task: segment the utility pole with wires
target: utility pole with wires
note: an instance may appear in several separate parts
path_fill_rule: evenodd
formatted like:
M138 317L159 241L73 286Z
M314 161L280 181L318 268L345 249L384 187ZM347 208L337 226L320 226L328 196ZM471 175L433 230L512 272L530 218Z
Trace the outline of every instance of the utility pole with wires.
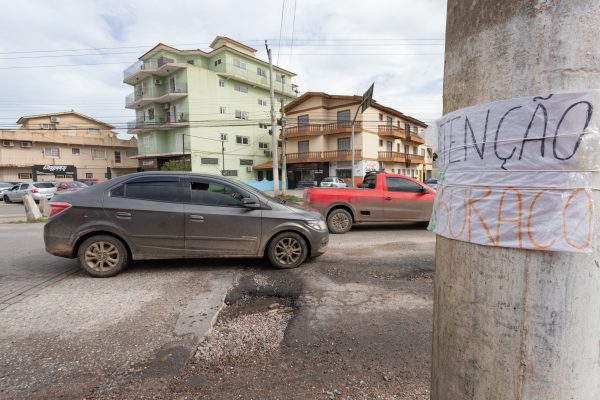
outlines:
M268 57L269 63L269 74L270 96L270 102L271 128L272 142L273 176L273 187L274 195L279 195L279 184L278 161L278 143L275 129L276 127L276 122L274 104L275 101L274 96L273 73L272 58L271 50L268 46L267 40L265 40L265 45Z
M281 190L283 195L287 195L287 168L286 161L287 163L286 152L286 134L285 129L286 125L285 116L285 99L282 95L281 100L281 125L282 147L282 186ZM281 75L282 87L282 94L284 91L284 87L285 75Z

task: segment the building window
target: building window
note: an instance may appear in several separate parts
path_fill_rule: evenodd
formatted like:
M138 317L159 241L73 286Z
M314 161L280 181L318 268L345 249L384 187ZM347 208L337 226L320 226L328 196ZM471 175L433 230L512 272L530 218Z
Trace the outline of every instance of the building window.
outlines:
M129 149L131 150L126 150L126 157L132 157L137 155L138 153L137 149Z
M154 109L150 108L152 109L148 109L147 112L148 120L154 120L155 116Z
M201 160L201 164L208 165L218 165L218 158L212 158L202 157Z
M398 120L397 123L397 127L400 128L401 128L401 120Z
M32 173L18 173L18 178L19 180L32 179Z
M40 124L41 129L57 130L56 129L56 125L54 124L47 124L43 123L45 124Z
M80 148L72 148L72 155L80 155Z
M234 90L238 92L244 93L248 93L248 87L237 84L234 85Z
M121 152L119 151L115 151L114 154L115 159L115 163L121 163Z
M305 127L309 125L309 115L300 115L302 116L298 116L297 119L298 127L301 127L299 128Z
M93 134L98 134L100 133L100 129L98 128L88 128L87 131L88 133Z
M23 148L31 148L32 146L32 142L30 141L21 141L20 146Z
M392 126L393 125L393 121L392 117L389 117L388 115L387 120L387 124L388 126Z
M238 176L238 171L236 170L223 170L222 173L223 176Z
M247 120L249 119L249 115L248 112L247 112L236 110L235 113L235 118L240 119Z
M262 77L266 77L266 70L260 67L257 67L257 75L261 76Z
M144 136L142 139L142 143L144 148L148 149L149 148L153 145L152 138L151 136Z
M93 179L93 173L86 173L85 176L86 174L86 179Z
M405 129L406 133L410 133L411 132L411 128L410 124L405 124Z
M425 156L425 149L421 149L421 154L424 158Z
M225 81L223 79L219 79L219 87L225 87Z
M344 110L342 111L338 111L337 114L337 121L340 122L350 121L350 110Z
M383 140L380 139L379 142L379 147L383 147Z
M44 153L45 157L54 158L60 158L60 149L57 147L48 147L44 148Z
M245 70L246 70L246 63L238 59L233 59L233 65L238 68Z
M286 76L282 75L277 74L276 77L276 81L280 83L283 83L285 81L285 77Z
M383 121L383 114L381 113L379 113L379 121Z
M194 60L187 60L186 62L191 65L194 65Z
M298 152L301 153L308 153L309 151L309 141L298 141Z
M214 66L216 67L222 63L222 60L220 59L218 59L214 61Z
M223 141L227 141L228 139L228 134L226 133L221 133L220 136L221 139L219 140Z
M2 146L5 147L14 147L14 142L10 140L3 140L2 142Z
M104 149L97 149L93 148L92 150L91 148L91 154L93 159L105 159L106 157L106 150Z
M253 164L253 160L251 159L240 159L240 165L252 166Z
M271 126L266 123L259 123L259 128L265 129L269 129L269 127Z
M238 144L242 144L246 145L249 144L249 137L247 136L236 136L236 143Z
M338 150L350 150L350 138L339 138L338 141Z
M409 154L410 154L410 150L408 145L405 145L404 148L404 153Z
M258 104L262 106L266 106L268 105L267 100L259 99L258 100Z
M397 152L400 153L401 151L400 147L402 146L398 143L397 146Z
M259 142L259 148L262 149L267 149L269 148L269 144L266 142Z
M415 146L413 146L413 154L418 155L418 148Z
M220 108L220 114L226 114L226 107L222 106Z

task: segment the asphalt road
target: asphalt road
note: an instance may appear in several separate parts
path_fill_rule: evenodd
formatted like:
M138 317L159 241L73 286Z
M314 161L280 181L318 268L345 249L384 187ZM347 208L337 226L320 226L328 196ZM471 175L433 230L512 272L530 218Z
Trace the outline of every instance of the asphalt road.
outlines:
M0 263L0 294L4 300L0 309L0 398L241 398L287 399L294 398L377 398L428 399L432 314L432 279L435 235L413 225L362 225L345 235L332 235L328 253L294 270L274 270L261 260L212 260L141 262L111 279L91 279L78 270L76 262L47 255L42 248L42 224L0 224L0 243L5 262ZM233 307L239 300L248 296L289 298L295 309L277 353L266 357L249 353L250 359L215 363L185 363L191 350L209 329L224 299Z

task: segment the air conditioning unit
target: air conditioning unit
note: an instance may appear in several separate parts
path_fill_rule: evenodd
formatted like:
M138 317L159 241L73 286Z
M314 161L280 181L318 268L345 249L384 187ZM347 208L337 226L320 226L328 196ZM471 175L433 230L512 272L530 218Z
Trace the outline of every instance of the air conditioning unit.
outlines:
M52 123L58 123L60 122L60 118L58 117L51 117L50 120Z
M21 147L24 148L30 148L32 147L32 143L28 141L22 141L21 143Z
M14 142L9 140L3 140L2 142L2 146L5 147L14 147Z
M162 80L160 79L154 79L154 84L156 85L160 85L162 84Z
M253 170L253 166L247 166L246 169L247 172L252 172Z

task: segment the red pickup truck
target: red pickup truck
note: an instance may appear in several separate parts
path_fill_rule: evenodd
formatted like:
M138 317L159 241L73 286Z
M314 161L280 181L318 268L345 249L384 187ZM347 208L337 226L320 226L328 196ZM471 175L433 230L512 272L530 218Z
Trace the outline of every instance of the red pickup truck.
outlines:
M326 217L329 232L342 234L348 232L354 223L365 222L402 222L406 221L423 222L429 221L432 212L435 190L412 178L397 174L374 173L366 175L359 188L307 188L304 193L304 200L305 206L317 210Z

